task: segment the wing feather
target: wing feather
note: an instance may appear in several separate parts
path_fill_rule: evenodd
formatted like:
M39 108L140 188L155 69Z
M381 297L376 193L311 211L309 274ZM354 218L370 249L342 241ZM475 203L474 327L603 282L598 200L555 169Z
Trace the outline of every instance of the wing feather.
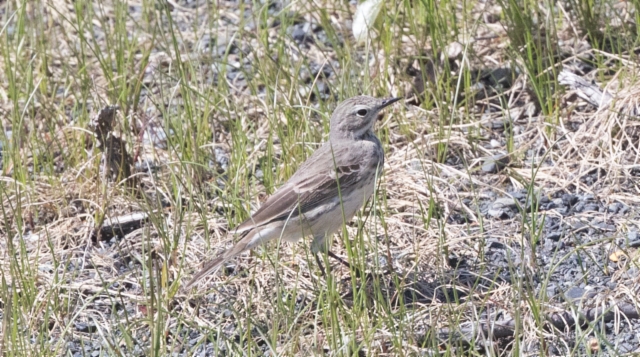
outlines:
M338 147L325 144L315 152L282 187L272 194L250 218L238 226L234 232L238 233L276 221L296 217L333 198L338 197L338 186L341 192L356 184L359 180L362 168L360 164L338 162L340 157L345 157L342 152L350 149L348 147Z

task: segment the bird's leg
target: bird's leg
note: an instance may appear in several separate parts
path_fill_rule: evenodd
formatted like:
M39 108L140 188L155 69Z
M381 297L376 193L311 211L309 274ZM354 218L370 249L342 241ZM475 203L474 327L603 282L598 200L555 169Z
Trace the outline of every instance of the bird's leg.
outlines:
M320 252L319 252L315 254L315 258L319 268L321 271L322 275L326 280L326 273L323 265L321 261L320 256L319 257Z
M339 262L355 272L357 276L363 276L361 273L360 269L351 265L350 263L336 255L336 254L328 250L327 255L335 259ZM386 276L392 273L392 269L388 270L382 274L378 274L379 277ZM374 277L374 273L370 273L366 275L366 279L370 279Z
M357 275L361 276L360 271L361 270L351 265L350 263L338 256L334 253L330 251L327 251L328 256L333 258L335 259L339 262L344 265L351 270L353 270L356 274Z

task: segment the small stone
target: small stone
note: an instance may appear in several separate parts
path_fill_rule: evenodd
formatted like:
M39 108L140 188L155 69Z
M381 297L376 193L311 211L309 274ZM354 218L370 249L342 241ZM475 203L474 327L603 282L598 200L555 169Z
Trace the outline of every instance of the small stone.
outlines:
M634 351L636 349L629 343L625 342L621 344L620 343L618 350L621 353L630 353Z
M546 345L548 346L548 351L549 355L554 356L558 356L562 354L560 350L553 344L548 343L550 344Z
M317 81L316 83L316 87L319 93L324 94L329 94L330 92L330 87L323 81Z
M310 73L308 69L303 67L303 68L300 69L298 78L300 82L304 83L308 83L311 81L311 77Z
M607 224L604 222L599 222L601 223L593 224L593 226L598 228L603 231L608 231L615 232L616 230L616 229L615 225Z
M481 168L482 171L486 173L496 173L498 172L497 165L493 162L488 162L484 164L483 164Z
M497 120L491 122L491 129L498 130L510 127L511 125L511 121L507 120Z
M486 213L490 216L499 219L505 219L509 218L509 215L502 209L491 209Z
M378 258L378 263L380 267L387 267L389 265L387 257L382 255L379 255Z
M492 205L492 208L496 209L499 208L517 208L517 203L513 198L507 197L502 197L504 198L500 198L496 199Z
M504 168L509 164L510 160L509 156L506 154L497 154L485 159L485 162L481 168L483 172L490 173L496 173Z
M593 203L588 204L584 205L584 207L582 211L585 212L593 211L597 212L599 209L598 205Z
M556 208L564 206L562 198L556 198L551 201L551 204L549 208Z
M460 56L460 55L464 49L463 45L458 42L453 42L446 46L444 53L446 53L447 58L450 59L454 59Z
M547 236L544 242L543 246L545 250L550 251L554 250L554 247L556 247L555 241L551 239Z
M214 156L217 163L222 170L225 171L228 169L229 164L229 160L230 160L228 155L223 149L219 147L215 147L214 150Z
M588 285L585 289L586 294L584 296L585 299L590 299L594 298L597 294L597 292L593 287L589 286Z
M573 287L564 293L567 300L573 301L580 300L584 294L585 293L585 289L578 287Z
M300 88L299 86L298 92L301 97L308 97L310 92L310 88L306 86L301 86Z
M638 240L637 240L629 242L628 246L631 248L636 248L640 247L640 239Z

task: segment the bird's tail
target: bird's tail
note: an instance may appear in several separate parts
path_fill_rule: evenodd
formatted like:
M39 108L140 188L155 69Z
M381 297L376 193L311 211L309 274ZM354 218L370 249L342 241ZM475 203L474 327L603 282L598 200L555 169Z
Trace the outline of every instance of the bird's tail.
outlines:
M245 251L250 249L254 246L251 241L252 241L252 234L249 234L242 239L231 248L226 251L220 256L205 263L202 269L194 275L190 281L184 286L184 289L187 290L194 286L200 280L218 269L222 264Z

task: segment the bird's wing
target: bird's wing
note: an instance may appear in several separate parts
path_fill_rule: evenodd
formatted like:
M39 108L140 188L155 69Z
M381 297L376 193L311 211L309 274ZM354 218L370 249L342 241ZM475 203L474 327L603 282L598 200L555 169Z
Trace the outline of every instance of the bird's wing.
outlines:
M315 152L282 187L269 197L265 203L247 220L237 227L235 232L238 233L279 220L284 220L304 214L310 210L327 201L338 197L339 190L342 192L357 183L361 175L362 170L367 169L359 162L354 163L340 158L347 157L348 146L337 146L326 143Z

